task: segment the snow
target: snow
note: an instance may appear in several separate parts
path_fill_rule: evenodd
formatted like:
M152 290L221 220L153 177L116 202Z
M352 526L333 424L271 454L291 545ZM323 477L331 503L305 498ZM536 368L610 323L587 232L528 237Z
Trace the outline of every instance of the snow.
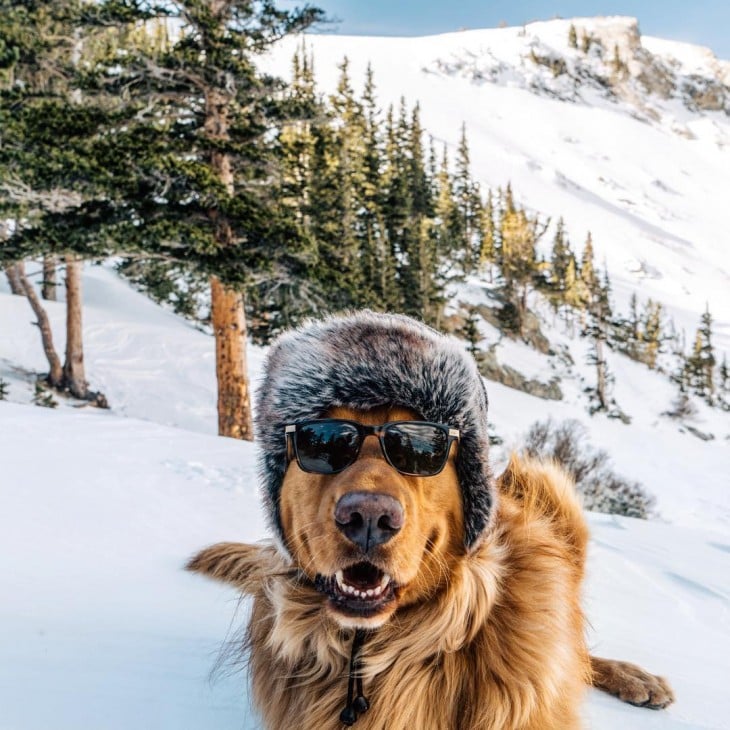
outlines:
M213 338L147 301L103 267L86 268L85 336L92 383L103 383L113 407L111 413L65 406L52 410L15 402L0 402L2 484L0 518L0 577L4 599L0 604L0 726L5 730L124 730L151 727L161 730L252 730L260 725L247 701L245 673L208 678L223 644L245 622L246 610L231 591L182 572L185 561L196 549L219 540L258 540L267 534L258 501L254 445L211 435L215 403L207 356ZM671 678L679 699L669 710L657 713L625 705L591 690L585 711L589 728L722 728L730 711L725 683L730 665L730 538L726 492L726 445L701 441L657 421L655 413L636 418L630 427L600 418L588 421L595 443L608 447L616 463L655 490L665 522L647 522L601 515L589 515L593 535L586 592L591 647L596 654L630 659ZM29 326L24 299L0 292L0 376L11 378L15 400L27 399L27 377L7 368L10 359L27 368L43 369L37 331ZM491 418L505 436L516 439L533 420L544 415L586 417L578 396L560 403L542 401L490 382ZM632 363L622 375L639 392L655 388L656 376ZM647 399L647 410L655 411L663 401L661 394L655 403ZM260 371L260 351L255 351L254 374ZM50 307L56 324L60 307ZM143 368L147 356L155 363Z
M87 266L84 277L84 331L88 380L110 398L111 412L64 402L55 410L30 406L34 376L46 368L28 302L10 295L0 275L0 376L11 385L0 411L0 730L252 730L261 726L247 700L245 672L209 679L222 645L245 622L246 610L232 591L183 572L185 561L196 549L221 540L257 541L268 533L258 500L255 445L216 437L214 354L212 336L138 295L107 266ZM716 345L730 350L729 262L723 217L730 172L727 147L717 147L714 136L727 133L727 118L683 112L697 139L677 135L661 122L638 122L623 106L605 101L569 103L529 92L516 72L512 87L423 71L439 59L492 53L516 69L522 44L534 35L554 49L567 42L566 20L514 29L468 32L423 39L311 37L319 80L330 89L337 75L334 65L347 51L355 79L371 58L383 100L420 99L426 127L453 145L463 118L467 121L475 169L482 182L495 185L511 180L522 200L544 215L563 215L576 245L589 227L611 270L615 299L625 307L631 292L661 300L691 335L707 300L716 319ZM675 392L665 377L610 351L608 368L616 375L615 398L632 419L631 424L587 415L584 387L593 382L586 347L537 297L532 300L556 355L543 358L507 339L496 345L499 360L543 381L558 373L565 400L546 402L488 381L491 421L506 443L493 454L498 465L535 420L577 418L586 426L593 445L608 450L618 472L642 482L656 497L660 518L650 522L594 514L585 603L590 625L589 643L595 654L634 661L671 679L678 702L661 713L635 708L592 690L584 707L587 729L721 730L730 715L730 506L728 486L728 415L700 404L693 425L716 438L703 442L663 415ZM685 65L716 62L682 44L641 40L654 53L673 54ZM483 282L474 280L454 293L463 302L490 303ZM63 304L47 303L59 351L63 351ZM260 376L264 349L248 349L253 380ZM286 43L271 64L286 72L294 44ZM495 344L497 331L484 325L485 344ZM612 18L611 26L617 34L629 21Z
M346 55L355 89L361 88L367 65L372 65L379 103L384 110L404 97L409 105L420 104L422 124L438 145L446 144L453 159L462 123L466 123L473 173L484 189L510 183L519 201L554 222L562 215L573 246L580 254L588 231L592 231L597 263L606 263L617 296L636 291L663 303L679 328L692 337L707 303L716 320L716 346L730 352L730 257L727 246L726 199L730 183L730 116L722 112L690 110L678 96L665 99L656 94L610 100L589 83L580 84L575 101L565 100L576 86L530 60L531 49L565 59L574 73L579 53L567 45L570 22L602 38L608 59L582 58L585 73L607 73L615 42L623 48L637 41L646 54L657 53L678 88L689 82L689 74L698 73L704 78L725 79L730 63L714 59L709 51L686 44L639 37L635 18L610 17L539 22L516 28L473 30L420 38L307 35L304 40L314 58L315 76L323 93L334 93L340 72L337 67ZM288 79L291 72L291 59L303 40L288 37L268 57L265 68ZM677 69L665 59L676 58ZM549 247L551 232L542 240Z

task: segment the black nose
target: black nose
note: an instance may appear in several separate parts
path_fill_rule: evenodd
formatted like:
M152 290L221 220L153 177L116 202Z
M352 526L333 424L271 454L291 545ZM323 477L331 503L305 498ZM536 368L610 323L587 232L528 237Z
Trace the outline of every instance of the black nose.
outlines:
M355 491L343 495L336 504L334 516L338 528L350 541L359 546L364 553L368 553L370 549L388 541L402 528L404 521L403 507L398 500L386 494Z

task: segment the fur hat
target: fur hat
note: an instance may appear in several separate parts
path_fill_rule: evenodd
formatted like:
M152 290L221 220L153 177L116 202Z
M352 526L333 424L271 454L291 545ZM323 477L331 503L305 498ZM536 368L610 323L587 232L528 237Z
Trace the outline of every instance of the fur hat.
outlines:
M474 361L457 339L445 336L417 321L405 316L362 311L345 316L310 322L279 337L270 348L257 398L256 419L257 434L262 450L260 461L268 517L279 538L283 538L279 504L282 483L287 466L285 425L307 419L322 418L331 407L342 406L365 410L381 406L403 406L414 410L428 421L443 423L460 430L456 466L462 492L465 523L464 545L473 549L488 524L495 504L496 494L488 458L487 395Z

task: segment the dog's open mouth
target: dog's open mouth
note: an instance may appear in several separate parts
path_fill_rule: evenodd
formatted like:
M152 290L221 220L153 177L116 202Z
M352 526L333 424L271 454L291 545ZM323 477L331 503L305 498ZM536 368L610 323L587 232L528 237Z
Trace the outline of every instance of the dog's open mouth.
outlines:
M317 576L316 585L319 590L328 596L333 607L344 613L360 616L370 616L376 614L396 597L396 586L391 576L369 562L361 562L336 572L334 576Z

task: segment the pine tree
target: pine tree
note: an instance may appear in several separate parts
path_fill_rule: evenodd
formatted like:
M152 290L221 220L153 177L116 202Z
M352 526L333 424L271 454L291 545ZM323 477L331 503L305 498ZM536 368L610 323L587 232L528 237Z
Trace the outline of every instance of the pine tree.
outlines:
M407 137L406 162L407 196L409 221L404 237L404 250L406 255L399 268L399 276L404 298L404 311L432 324L438 323L443 302L443 281L441 277L438 249L438 236L433 223L434 205L432 198L432 186L427 174L423 144L423 132L420 121L420 110L417 104L412 111Z
M364 135L363 143L361 207L358 213L358 223L361 252L364 295L361 303L376 309L388 310L394 307L397 301L395 274L395 265L388 243L382 215L382 203L381 180L383 168L383 154L374 78L372 67L368 64L361 104L363 111Z
M3 150L0 154L0 171L12 182L0 197L4 213L15 218L14 233L3 247L7 256L23 259L24 249L16 243L26 228L35 226L46 212L62 213L84 201L83 191L75 188L72 181L78 167L84 165L73 145L60 144L54 132L58 126L79 143L78 131L73 124L81 121L84 134L89 131L88 122L94 119L94 111L83 108L78 83L78 68L82 61L93 60L87 37L82 36L80 24L85 5L81 2L64 0L58 4L3 2L3 23L0 30L0 46L16 45L12 65L5 69L15 82L0 90L0 124L3 128ZM85 399L90 397L83 371L81 315L81 263L74 261L67 279L66 358L59 378L47 316L32 286L27 281L21 264L15 264L14 273L38 318L44 347L50 366L47 382L56 389L69 391L76 397ZM43 257L42 297L55 300L55 255L39 250Z
M460 233L460 224L459 215L454 197L452 181L449 169L447 146L444 144L441 160L436 179L436 196L434 210L438 225L439 245L442 252L452 258L456 258L458 247L456 240Z
M312 170L313 143L312 126L318 122L324 113L323 108L316 96L314 77L307 54L306 46L302 44L297 50L292 61L292 81L289 87L286 102L292 118L282 125L279 133L280 189L282 202L293 210L298 222L306 228L309 224L309 189L311 184Z
M614 75L620 79L625 78L628 70L627 64L622 59L619 51L618 44L614 44L614 50L612 62L612 67Z
M586 238L580 264L580 277L581 303L583 307L590 309L593 302L598 296L599 282L595 272L594 255L592 236L589 230Z
M317 245L321 280L330 308L337 310L360 305L359 295L365 289L363 276L371 276L372 268L367 257L367 232L363 230L363 211L367 169L365 141L367 125L362 106L355 96L349 75L349 63L346 57L339 66L340 75L336 92L330 98L329 107L325 115L328 123L318 125L313 131L315 140L311 184L311 230Z
M470 168L471 162L465 124L462 124L461 133L457 149L453 184L454 196L459 217L461 240L461 258L465 271L471 271L479 259L479 253L481 236L482 208L478 185L472 180Z
M402 125L395 121L394 111L391 105L386 113L384 165L382 180L382 215L390 256L397 266L407 254L406 249L405 236L410 207L406 173L405 144L399 131ZM402 311L403 290L399 280L398 293L398 300L395 308ZM398 271L396 277L400 276Z
M597 404L594 410L608 411L610 404L609 386L611 382L611 378L608 368L606 357L607 339L607 331L611 316L610 293L611 289L608 273L604 268L603 280L599 288L598 293L591 312L591 320L588 329L588 333L593 342L593 351L590 360L596 367L596 384L595 393Z
M571 308L577 309L581 306L580 285L580 278L575 257L572 252L568 251L567 267L565 273L563 294L565 303Z
M598 312L602 322L607 324L612 320L613 312L611 302L611 293L612 289L607 268L604 261L604 268L602 280L598 290L597 303Z
M721 406L726 410L730 410L730 370L728 366L726 355L723 355L723 359L719 368L718 391L718 399Z
M213 0L172 0L161 5L147 0L110 0L85 7L78 30L113 36L113 42L95 44L95 57L76 70L84 103L44 117L45 135L53 140L48 162L38 155L29 171L60 186L67 178L82 192L80 201L48 216L15 240L30 253L41 244L54 252L72 251L87 256L133 251L185 261L211 275L212 323L216 339L219 427L220 434L251 439L250 397L245 362L246 325L241 288L254 271L287 280L301 264L297 249L307 243L275 195L272 171L274 163L271 127L283 116L277 81L258 72L253 59L284 34L304 28L322 15L312 8L284 13L268 2L261 5L235 0L221 4ZM57 149L72 160L59 166ZM178 34L169 37L164 29L174 25ZM73 121L73 139L67 132Z
M9 383L0 376L0 401L6 400L9 393Z
M469 344L468 350L476 360L478 356L479 350L478 345L482 338L478 325L478 311L476 307L472 306L468 309L467 317L462 330L462 335Z
M571 23L570 28L569 26L568 44L570 48L577 49L578 45L577 32L575 26Z
M689 387L706 400L710 406L714 404L715 393L714 370L716 363L712 341L712 319L708 306L702 315L700 325L696 332L692 353L686 359L684 367L683 379Z
M564 222L561 216L557 223L552 247L551 258L551 282L554 288L562 298L566 290L566 277L569 264L572 257L564 228ZM576 272L574 267L573 273L574 285Z
M505 197L504 211L500 220L501 270L505 285L505 294L509 302L515 309L517 333L522 337L525 318L527 313L527 297L538 270L536 255L536 244L546 229L546 225L541 226L537 217L530 217L524 210L515 207L510 186L508 185Z
M492 190L488 189L486 201L482 209L482 217L481 221L478 263L480 270L489 265L489 280L492 281L491 264L496 260L496 237L495 214Z
M592 36L584 30L581 33L581 49L584 53L588 53L591 47L592 43Z
M633 359L638 360L642 360L644 349L643 334L639 317L638 308L638 299L636 293L632 292L629 303L629 313L628 317L622 317L616 322L612 332L612 343L617 349Z
M642 319L642 334L643 356L644 361L648 366L652 370L656 368L657 358L661 351L663 341L662 328L662 319L663 309L661 303L648 299L645 308Z

